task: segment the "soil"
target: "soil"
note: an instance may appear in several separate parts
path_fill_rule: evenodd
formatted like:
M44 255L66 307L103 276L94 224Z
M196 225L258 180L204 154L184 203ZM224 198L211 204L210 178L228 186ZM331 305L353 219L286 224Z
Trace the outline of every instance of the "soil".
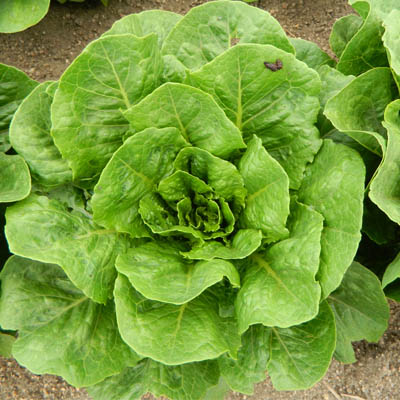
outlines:
M88 0L83 3L67 3L62 5L54 1L48 14L39 24L23 32L15 34L0 34L0 62L18 67L39 81L58 79L67 66L82 50L86 45L110 27L118 19L128 14L148 9L164 9L184 14L192 7L205 1L197 0L111 0L109 8L104 8L98 0ZM273 389L269 379L257 385L253 396L246 396L235 393L228 394L227 400L249 399L256 400L352 400L391 400L400 399L400 314L400 305L391 303L391 320L389 328L377 345L360 342L355 344L357 363L350 365L344 365L334 361L324 379L310 390L298 392L278 392ZM289 36L302 38L314 41L323 49L329 52L329 35L332 25L337 18L352 12L346 0L261 0L253 4L267 10L277 18ZM0 399L8 400L89 400L86 391L73 388L58 377L49 375L38 376L32 374L11 359L0 358Z

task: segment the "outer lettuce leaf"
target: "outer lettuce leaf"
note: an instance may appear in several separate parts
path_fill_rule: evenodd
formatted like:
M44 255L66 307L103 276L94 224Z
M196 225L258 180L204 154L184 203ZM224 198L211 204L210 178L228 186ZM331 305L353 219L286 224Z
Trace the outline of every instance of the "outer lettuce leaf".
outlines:
M387 129L388 141L387 150L382 163L377 171L376 175L371 184L370 189L369 196L374 203L383 211L387 214L390 219L399 224L400 222L400 202L398 198L400 191L399 177L400 175L400 119L399 115L400 107L400 100L396 100L389 104L385 110L383 126Z
M259 323L268 326L276 326L286 328L312 319L318 312L321 290L315 279L319 264L320 244L323 221L322 216L317 212L306 206L296 202L292 208L288 223L290 237L271 246L263 253L254 254L246 261L247 267L243 280L242 286L236 298L235 306L240 332L245 332L249 326Z
M122 137L130 127L121 112L127 109L150 93L161 83L162 64L155 34L141 38L128 34L103 37L89 44L61 76L51 109L53 127L52 134L56 144L62 155L68 162L73 172L73 177L83 185L91 185L112 155L122 143Z
M114 303L110 301L106 307L93 302L74 286L59 267L55 265L42 263L14 256L6 264L1 274L2 286L2 295L0 303L0 323L3 328L20 331L17 339L13 346L13 355L19 363L26 366L35 374L51 373L62 376L71 384L78 386L93 385L106 377L117 373L127 366L133 366L140 359L120 338L115 317Z
M386 296L400 303L400 291L397 279L400 278L400 252L391 263L390 263L386 269L382 279L382 286L385 290Z
M323 146L312 164L308 166L299 193L299 201L309 205L324 217L324 226L321 238L320 266L317 277L321 284L323 299L339 286L345 272L353 260L356 253L361 236L360 232L362 223L362 218L364 191L365 167L361 158L357 152L346 146L325 139Z
M354 262L347 271L339 288L328 297L328 301L334 311L337 331L337 343L335 353L335 358L342 362L351 363L356 361L351 342L365 339L371 342L377 342L387 328L389 316L389 308L379 280L372 272L358 263Z
M287 52L294 53L293 48L279 23L268 13L255 7L249 7L245 4L240 2L215 1L201 5L190 10L181 21L176 24L165 41L163 46L162 53L176 59L176 64L183 64L187 69L196 70L239 42L240 44L249 43L270 44Z
M121 374L113 376L94 386L87 388L90 395L97 400L140 400L145 393L150 392L157 396L166 396L175 400L203 400L206 392L218 383L219 372L217 363L214 361L208 361L185 364L177 366L167 366L149 359L145 359L133 368L127 368ZM223 399L223 397L215 397L211 400Z
M329 40L330 46L332 50L338 58L340 58L347 45L354 36L358 31L363 23L363 19L359 16L351 14L342 17L335 21L334 25L333 25Z
M243 133L245 140L251 139L253 133L259 137L270 154L280 162L290 179L290 187L295 189L299 187L306 164L311 162L321 143L318 132L314 125L316 121L319 109L320 80L317 73L298 60L294 56L272 46L255 44L248 44L231 48L198 71L188 75L189 83L211 94L229 118ZM264 66L264 61L273 62L280 59L284 67L277 71L270 71Z
M277 241L288 236L289 233L285 225L289 214L290 197L289 196L289 178L283 169L276 160L271 157L262 145L261 139L255 136L249 143L246 151L240 160L239 165L239 170L243 178L248 194L246 201L246 206L240 218L240 222L243 227L261 230L265 239L268 243Z
M329 366L333 352L335 348L336 337L334 316L330 308L326 302L322 302L318 316L311 321L287 329L269 328L271 332L270 351L270 358L267 367L268 373L276 390L302 390L310 388L323 377Z
M132 34L138 37L143 37L153 33L157 34L158 40L158 46L161 48L164 41L173 27L182 17L181 15L168 11L160 10L147 10L140 13L129 15L115 22L111 28L102 35L103 36L125 34L127 33Z
M240 132L228 119L210 96L195 88L183 84L167 83L154 91L138 104L132 107L124 114L133 130L137 132L150 127L162 128L167 127L177 127L185 139L195 146L208 151L217 157L226 158L230 156L237 150L245 147Z
M0 152L0 202L11 202L21 200L29 195L31 188L31 182L29 169L23 158L18 155L7 155Z
M348 135L358 142L370 151L381 157L385 148L385 139L386 135L383 127L381 123L386 105L393 99L393 79L389 68L375 68L359 76L342 89L338 94L328 100L324 113L338 130Z
M369 6L368 2L364 1L351 2L358 3L354 6L357 10L359 5L364 11L369 7L368 15L364 18L364 22L360 28L347 43L341 54L337 67L339 71L347 75L358 75L363 73L374 67L384 67L388 65L385 49L382 44L382 36L384 29L382 25L382 21L377 12L374 6ZM393 4L396 0L382 0ZM373 0L369 3L381 2ZM354 27L351 27L352 34Z
M147 298L165 303L184 304L200 295L203 291L226 277L234 287L240 287L240 277L233 264L224 260L199 261L189 262L182 257L179 247L170 242L151 242L135 248L130 249L127 253L119 256L116 262L117 270L128 278L133 287Z
M10 127L10 140L14 148L28 163L35 179L43 185L52 186L61 184L72 181L72 173L65 159L63 159L50 134L51 127L50 114L50 108L57 85L55 82L45 82L36 87L24 100L16 112Z
M6 236L11 252L18 255L49 263L55 263L61 266L74 284L96 302L105 303L112 295L112 291L116 274L114 263L118 254L126 250L130 243L128 238L115 231L102 229L92 221L91 217L77 211L69 212L67 206L57 200L31 195L30 197L8 208L6 212Z
M337 70L327 65L323 65L317 69L321 80L322 85L319 99L321 107L318 117L318 126L320 133L322 137L327 138L335 132L335 129L331 122L323 113L325 109L327 103L329 99L337 94L355 78L354 76L347 76L343 74Z
M47 14L51 0L2 0L0 3L0 33L12 33L24 30L31 26L36 24Z
M335 61L316 44L310 41L298 38L290 38L289 40L294 47L296 52L296 58L301 61L307 64L307 66L316 70L323 65L335 66Z
M242 335L242 345L239 351L237 361L226 355L222 355L218 360L219 365L222 377L226 380L232 390L251 395L254 391L254 384L263 381L266 376L266 371L270 353L271 334L272 330L260 325L253 325Z
M12 357L12 347L15 341L15 337L12 335L0 332L0 356L8 358Z
M168 128L162 129L150 128L131 137L116 151L102 173L98 183L95 187L92 202L95 222L115 231L128 233L133 237L145 237L150 235L139 214L139 202L148 194L156 191L158 183L165 177L173 172L173 163L179 150L188 144L176 128Z
M393 75L396 81L399 90L400 92L400 44L398 39L400 35L400 27L398 22L400 19L400 5L397 9L393 10L384 20L385 32L382 38L385 48L386 48L390 66L392 70Z
M39 83L33 80L32 80L23 72L13 67L5 65L0 63L0 151L6 152L5 151L9 150L10 146L8 139L8 129L11 119L20 103ZM7 17L7 14L0 14ZM4 3L2 1L0 8Z
M240 339L234 319L230 317L223 317L219 316L218 297L208 290L190 302L179 306L148 300L135 291L125 276L119 275L117 279L114 292L119 330L125 342L129 344L137 353L168 365L176 365L190 362L199 361L215 358L226 352L235 355L240 344Z

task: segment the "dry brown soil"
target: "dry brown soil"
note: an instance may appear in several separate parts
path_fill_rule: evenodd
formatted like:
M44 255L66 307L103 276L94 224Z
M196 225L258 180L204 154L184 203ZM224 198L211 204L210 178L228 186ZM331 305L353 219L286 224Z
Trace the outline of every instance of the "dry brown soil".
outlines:
M88 0L84 3L71 3L63 5L54 2L48 15L37 25L24 32L10 35L0 34L0 62L13 65L25 71L33 78L41 81L58 78L71 61L76 57L87 44L111 26L114 21L128 14L148 9L163 9L183 13L204 1L196 0L112 0L109 7L105 8L96 0ZM358 361L351 365L342 365L334 360L324 379L310 390L294 392L278 392L273 389L268 379L264 382L257 385L254 396L247 396L231 393L226 400L248 399L257 400L363 400L400 400L400 306L392 304L392 313L391 322L388 330L378 344L357 343L355 347ZM277 18L289 35L311 40L319 44L325 50L329 51L328 39L331 26L336 19L352 11L345 0L259 0L258 6L267 10ZM34 375L18 365L13 359L0 359L0 400L89 400L86 391L75 389L66 384L61 378L49 375L39 376Z

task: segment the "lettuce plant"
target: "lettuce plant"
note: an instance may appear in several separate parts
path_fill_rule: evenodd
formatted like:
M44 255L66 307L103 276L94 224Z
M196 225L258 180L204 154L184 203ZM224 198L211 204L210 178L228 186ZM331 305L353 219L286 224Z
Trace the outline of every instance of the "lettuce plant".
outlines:
M50 0L2 0L0 3L0 33L13 33L22 31L34 25L44 18L48 11L50 4ZM56 0L60 3L64 3L68 1L75 2L82 2L85 0ZM108 5L108 0L100 0L104 5Z
M340 359L354 359L351 342L364 338L376 342L386 328L389 310L378 278L354 259L360 241L363 212L365 168L361 155L350 146L320 137L330 122L320 113L327 100L317 68L329 67L332 61L306 42L289 40L277 22L266 12L240 2L216 1L194 8L184 17L169 12L149 11L125 17L83 51L57 82L46 82L37 86L18 108L10 126L10 142L26 161L33 177L32 195L7 208L5 232L12 255L1 274L0 325L19 332L12 355L35 373L56 373L75 386L86 387L94 399L136 399L148 391L174 399L222 398L227 387L248 394L267 371L278 390L308 389L324 375L334 354Z
M332 98L328 100L324 112L340 135L334 134L337 140L342 141L347 137L346 142L357 149L363 157L368 171L368 181L363 226L364 238L361 244L358 258L364 262L380 276L387 295L396 300L400 299L399 282L400 272L399 257L395 255L400 249L398 226L400 222L399 203L397 199L398 183L398 136L400 129L399 109L400 65L400 50L398 45L400 6L397 1L369 0L350 2L360 16L355 15L344 17L337 21L333 28L330 40L333 49L339 58L336 74L352 74L351 82L338 90Z

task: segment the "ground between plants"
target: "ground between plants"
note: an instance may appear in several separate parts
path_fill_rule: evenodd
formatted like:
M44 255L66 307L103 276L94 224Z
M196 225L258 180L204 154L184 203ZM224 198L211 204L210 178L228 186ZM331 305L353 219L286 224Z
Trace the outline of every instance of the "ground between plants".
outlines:
M111 26L114 21L128 14L149 9L161 9L184 13L194 6L205 2L197 0L111 0L110 7L104 8L98 0L89 0L82 4L70 3L63 5L53 2L49 14L36 26L24 32L10 35L0 34L0 62L18 67L39 81L56 80L68 65L90 41L96 38ZM400 306L391 303L392 318L389 328L378 344L356 343L357 364L343 365L334 361L326 377L311 390L299 392L276 392L268 380L256 386L256 390L253 396L230 394L227 400L247 399L258 400L334 400L340 399L391 400L400 398L400 360ZM299 37L313 41L320 45L325 51L329 51L328 39L332 24L338 18L353 11L345 0L260 0L256 5L269 11L281 24L290 37ZM0 398L4 400L85 400L89 399L85 391L72 388L60 378L48 375L38 376L31 374L12 360L0 358Z

